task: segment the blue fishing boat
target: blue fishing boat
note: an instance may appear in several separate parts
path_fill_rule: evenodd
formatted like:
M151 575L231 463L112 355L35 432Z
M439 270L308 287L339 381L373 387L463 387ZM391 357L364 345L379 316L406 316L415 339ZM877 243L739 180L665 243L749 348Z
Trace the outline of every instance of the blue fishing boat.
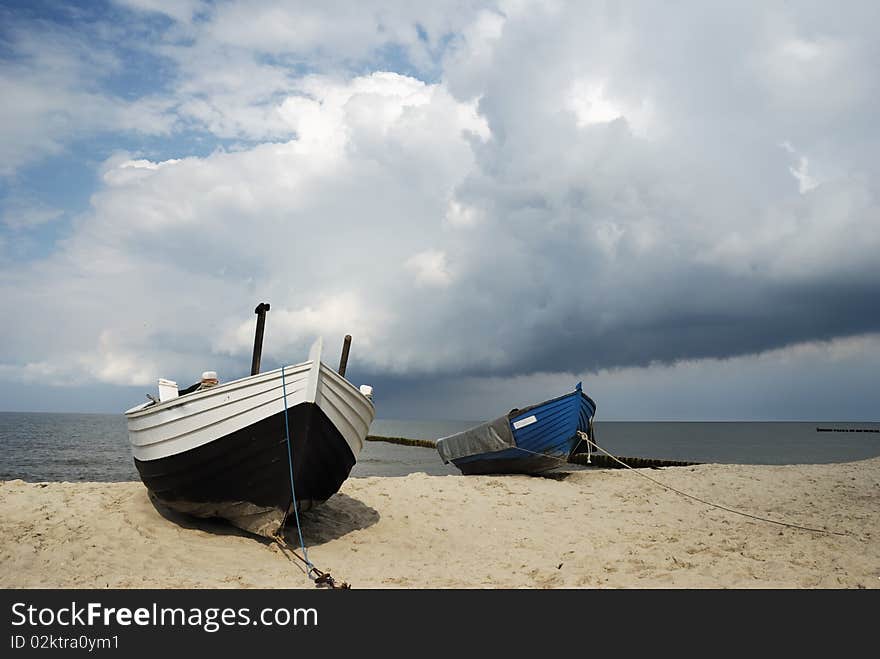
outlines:
M445 464L451 462L464 474L540 473L563 465L585 437L593 441L593 418L596 412L596 403L582 391L582 383L578 383L573 392L523 409L513 409L508 414L470 429L438 440L437 449Z

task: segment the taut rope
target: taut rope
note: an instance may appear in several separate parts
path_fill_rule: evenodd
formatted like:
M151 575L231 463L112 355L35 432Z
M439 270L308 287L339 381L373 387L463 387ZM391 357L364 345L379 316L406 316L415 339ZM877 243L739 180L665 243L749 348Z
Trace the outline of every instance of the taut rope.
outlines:
M848 533L815 528L798 525L762 517L730 508L710 502L667 485L645 474L622 461L601 447L585 433L579 430L578 435L581 442L587 442L590 451L594 448L626 468L640 476L666 489L709 506L723 510L728 512L757 520L792 528L806 531L843 536L849 536L853 534ZM554 459L564 464L570 464L566 461L547 454L535 452L521 447L515 447L522 451L533 454Z
M309 559L301 528L295 491L294 474L292 452L292 444L290 440L286 389L285 368L283 365L281 370L283 397L285 433L288 454L292 504L301 548L303 553L302 558L291 548L291 553L299 560L304 563L307 569L306 575L315 582L316 587L323 587L335 589L347 589L351 587L346 583L336 584L329 572L325 573L318 569ZM272 538L284 549L287 542L277 533ZM289 515L289 509L282 523L282 529Z

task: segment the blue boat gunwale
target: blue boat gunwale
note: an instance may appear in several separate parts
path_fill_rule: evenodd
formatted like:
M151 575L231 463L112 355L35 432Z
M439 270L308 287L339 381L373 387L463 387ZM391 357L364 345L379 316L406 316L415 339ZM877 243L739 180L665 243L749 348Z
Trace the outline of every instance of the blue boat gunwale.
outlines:
M593 409L593 416L597 410L597 406L594 400L582 390L582 382L578 382L574 391L561 395L555 398L549 399L542 402L531 405L525 408L513 408L507 414L509 421L513 422L517 418L528 412L536 409L562 400L571 397L575 397L578 393L586 399Z

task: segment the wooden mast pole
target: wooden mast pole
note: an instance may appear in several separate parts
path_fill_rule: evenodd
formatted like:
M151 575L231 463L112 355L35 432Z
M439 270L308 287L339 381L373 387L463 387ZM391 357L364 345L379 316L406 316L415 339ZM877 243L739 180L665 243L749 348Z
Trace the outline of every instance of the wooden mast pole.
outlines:
M257 316L257 320L251 370L251 375L259 374L266 313L270 308L269 303L261 303L254 309Z
M350 348L352 338L351 335L346 335L344 340L338 373L344 377L346 371Z

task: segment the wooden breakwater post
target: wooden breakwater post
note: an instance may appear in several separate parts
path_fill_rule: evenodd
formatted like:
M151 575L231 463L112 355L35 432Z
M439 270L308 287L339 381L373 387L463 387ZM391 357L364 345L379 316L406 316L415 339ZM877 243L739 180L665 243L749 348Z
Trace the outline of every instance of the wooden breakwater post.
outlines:
M436 442L432 440L413 439L411 438L382 436L368 435L365 441L381 441L405 446L436 449Z
M694 466L702 463L697 462L670 460L649 458L629 457L624 457L614 456L620 461L633 468L648 468ZM614 459L604 454L598 453L594 453L589 456L589 462L587 453L579 453L569 457L569 462L574 464L604 468L626 468Z
M817 427L816 430L818 432L849 432L872 433L880 433L880 428L833 428Z
M618 457L618 459L633 468L646 468L692 466L702 464L697 462L682 461L632 457ZM594 453L590 456L590 460L588 463L586 453L580 453L572 456L568 459L568 463L589 466L593 466L601 468L626 468L608 455ZM401 437L368 435L365 441L380 441L404 446L436 449L436 442L432 440L417 439Z

